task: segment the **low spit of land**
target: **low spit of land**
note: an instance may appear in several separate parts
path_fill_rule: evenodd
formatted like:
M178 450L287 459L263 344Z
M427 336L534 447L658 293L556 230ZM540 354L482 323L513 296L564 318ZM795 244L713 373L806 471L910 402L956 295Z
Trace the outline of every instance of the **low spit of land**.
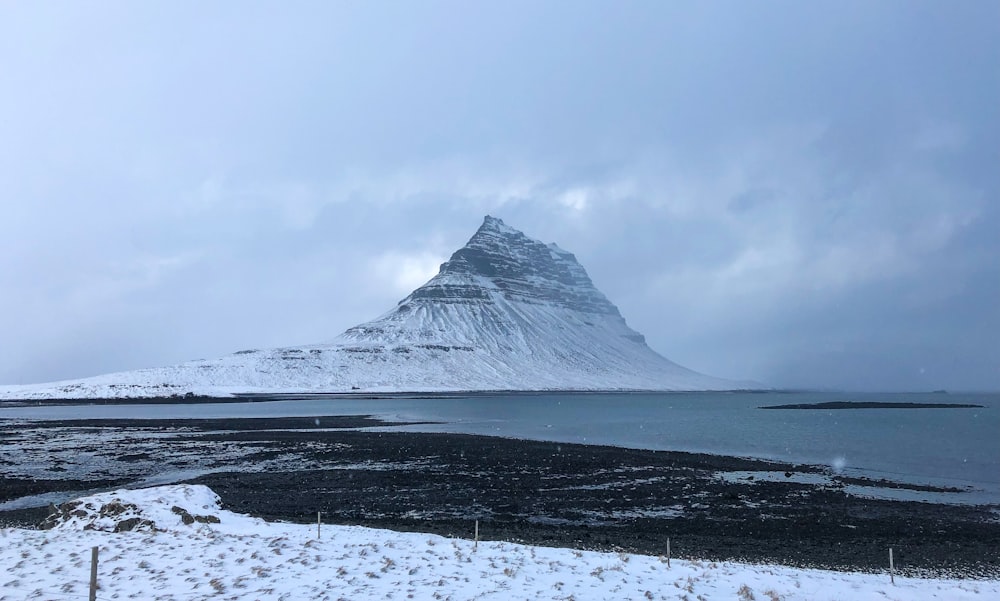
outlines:
M832 402L776 405L759 407L763 409L788 409L821 410L862 409L953 409L984 408L984 406L974 404L895 402L842 401L834 401Z

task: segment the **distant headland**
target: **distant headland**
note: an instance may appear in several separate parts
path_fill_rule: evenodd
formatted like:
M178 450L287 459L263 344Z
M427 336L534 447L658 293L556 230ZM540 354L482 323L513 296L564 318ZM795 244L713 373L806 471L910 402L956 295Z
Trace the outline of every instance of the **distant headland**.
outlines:
M981 405L950 403L924 403L902 402L873 402L836 401L832 402L776 405L758 407L762 409L801 409L824 410L859 409L934 409L985 408Z

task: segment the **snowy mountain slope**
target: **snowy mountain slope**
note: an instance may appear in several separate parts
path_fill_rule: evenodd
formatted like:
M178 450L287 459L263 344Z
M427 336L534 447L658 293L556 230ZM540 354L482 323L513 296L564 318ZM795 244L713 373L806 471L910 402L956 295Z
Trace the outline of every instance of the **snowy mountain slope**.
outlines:
M476 234L442 266L437 275L377 319L351 328L329 344L277 349L242 351L222 358L41 385L0 388L0 398L106 398L173 395L190 393L216 396L247 392L280 392L522 390L566 389L587 390L721 390L759 387L751 383L722 380L688 370L660 356L647 346L643 336L630 328L616 307L597 289L573 255L553 245L545 245L504 224L501 220L487 216Z

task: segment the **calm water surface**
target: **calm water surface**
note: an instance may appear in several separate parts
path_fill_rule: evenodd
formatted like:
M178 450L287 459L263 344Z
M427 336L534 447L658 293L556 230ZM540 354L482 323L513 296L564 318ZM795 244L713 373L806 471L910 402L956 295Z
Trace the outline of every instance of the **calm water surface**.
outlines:
M391 398L373 400L341 399L190 405L83 406L0 408L0 418L28 419L139 418L177 419L185 417L222 418L372 414L383 418L444 423L404 427L413 431L465 433L666 450L676 450L764 458L791 462L825 465L850 473L913 482L970 487L987 502L1000 503L1000 394L711 393L623 394L514 394L423 399ZM961 403L984 405L984 409L761 410L760 405L846 401Z

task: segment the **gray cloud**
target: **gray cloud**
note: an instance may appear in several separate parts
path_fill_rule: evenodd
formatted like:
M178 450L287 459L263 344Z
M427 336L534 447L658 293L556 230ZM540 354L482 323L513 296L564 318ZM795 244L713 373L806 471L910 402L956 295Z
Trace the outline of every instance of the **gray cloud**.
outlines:
M0 6L0 111L0 337L0 382L43 381L180 361L247 348L322 341L389 308L472 234L485 212L576 253L598 284L657 350L678 362L715 375L763 380L775 385L879 389L1000 388L1000 266L997 160L1000 156L1000 8L988 3L798 3L626 4L507 3L491 6L433 1L414 5L306 3L278 6L107 3L51 10L26 4Z

